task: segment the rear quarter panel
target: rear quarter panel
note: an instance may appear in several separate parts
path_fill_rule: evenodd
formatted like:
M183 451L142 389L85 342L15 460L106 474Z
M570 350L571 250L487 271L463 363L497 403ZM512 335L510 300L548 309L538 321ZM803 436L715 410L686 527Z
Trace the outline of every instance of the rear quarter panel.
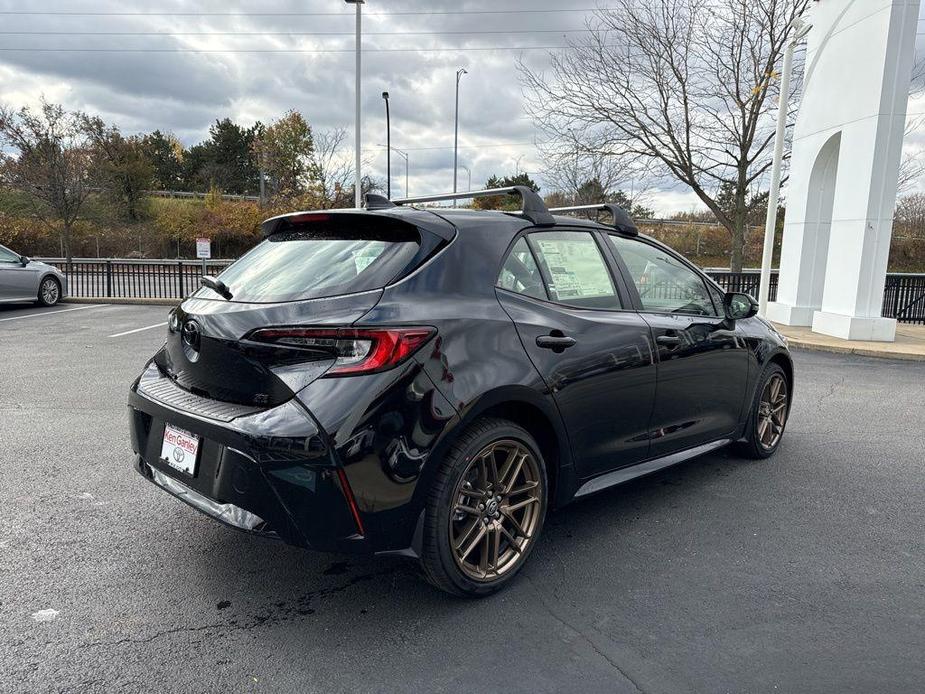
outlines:
M405 507L390 519L402 527L389 534L392 544L412 532L423 508L429 483L441 459L459 431L490 407L510 401L529 403L541 410L552 423L564 457L561 463L570 467L564 428L545 385L524 350L514 325L497 300L494 287L504 252L517 230L504 220L494 229L490 223L475 229L461 230L456 240L431 262L401 282L386 288L379 303L356 323L360 325L435 326L438 334L415 355L412 363L395 382L365 392L358 379L343 379L343 386L331 385L338 379L321 379L306 390L306 397L324 429L334 432L350 481L366 487L373 474L370 462L358 463L346 450L365 427L360 422L378 420L380 428L396 412L413 413L393 419L392 425L399 427L396 441L412 441L426 431L427 444L415 448L417 475L398 482L389 471L391 453L399 444L377 445L380 471L370 503ZM362 414L339 415L319 413L315 399L320 388L342 392L336 400L360 399Z

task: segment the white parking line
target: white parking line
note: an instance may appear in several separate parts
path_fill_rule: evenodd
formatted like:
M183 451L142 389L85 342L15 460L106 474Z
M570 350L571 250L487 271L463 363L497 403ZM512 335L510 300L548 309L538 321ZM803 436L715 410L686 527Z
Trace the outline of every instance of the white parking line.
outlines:
M167 322L162 322L157 324L135 329L111 335L107 336L110 338L116 338L140 332L156 328L162 327L167 325Z
M10 321L50 315L66 312L76 311L94 308L99 308L109 306L108 304L93 304L95 305L90 305L54 311L48 311L6 318L0 318L0 322Z

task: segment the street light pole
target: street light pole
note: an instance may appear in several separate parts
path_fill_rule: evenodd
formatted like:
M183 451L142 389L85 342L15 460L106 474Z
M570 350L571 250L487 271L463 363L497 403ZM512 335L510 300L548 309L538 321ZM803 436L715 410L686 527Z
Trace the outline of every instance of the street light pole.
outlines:
M356 9L355 54L355 205L358 209L362 207L361 172L361 7L366 0L344 0L348 4L354 4Z
M457 173L458 151L458 132L459 110L459 87L461 76L468 73L464 68L459 68L456 72L456 85L455 108L454 141L454 155L453 178L453 192L457 193Z
M391 159L390 130L389 92L383 90L382 97L385 102L386 116L386 123L387 141L386 145L387 153L387 198L391 200L391 167L390 163Z
M777 125L767 212L759 288L759 314L766 318L770 289L770 277L777 218L781 172L786 123L789 107L790 83L793 56L796 45L808 33L812 26L797 19L794 24L794 35L785 50L782 72L777 119Z

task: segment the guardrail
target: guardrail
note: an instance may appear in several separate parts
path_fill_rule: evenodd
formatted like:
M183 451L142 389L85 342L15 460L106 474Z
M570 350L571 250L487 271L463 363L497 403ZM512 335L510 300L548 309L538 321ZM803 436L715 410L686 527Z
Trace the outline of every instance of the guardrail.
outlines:
M203 261L191 260L152 260L75 258L69 266L63 257L38 259L57 267L68 277L69 293L72 297L149 298L178 299L186 297L198 288L203 271ZM883 317L892 317L901 322L925 324L925 274L887 273L882 310ZM706 268L705 272L715 279L726 291L744 292L757 296L760 276L760 270L748 269L738 273L719 268ZM217 275L232 263L232 259L206 260L208 274ZM775 269L770 276L770 300L776 300L778 273Z

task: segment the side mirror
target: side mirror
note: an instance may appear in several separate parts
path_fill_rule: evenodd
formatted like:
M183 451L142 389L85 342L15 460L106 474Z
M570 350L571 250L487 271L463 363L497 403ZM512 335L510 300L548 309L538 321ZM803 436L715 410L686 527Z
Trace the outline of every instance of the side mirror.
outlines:
M734 321L749 318L757 314L759 306L757 301L749 295L744 293L739 293L731 292L724 295L724 309L726 319Z
M25 267L31 262L29 258L25 256L20 256L20 261L23 267Z

